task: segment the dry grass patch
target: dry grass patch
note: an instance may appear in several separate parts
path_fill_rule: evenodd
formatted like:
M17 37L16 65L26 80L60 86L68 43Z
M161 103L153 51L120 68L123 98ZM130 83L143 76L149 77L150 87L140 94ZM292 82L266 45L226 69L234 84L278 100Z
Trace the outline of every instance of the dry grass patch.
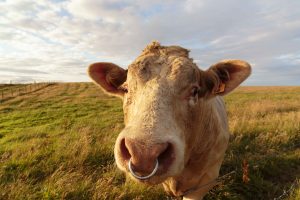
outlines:
M67 83L65 84L54 84L32 93L8 99L0 105L0 199L117 199L166 199L167 197L160 186L150 187L137 184L129 180L114 165L113 147L116 137L123 127L122 102L118 99L104 95L97 87L90 83ZM222 199L273 199L282 195L284 191L289 189L300 175L300 87L241 87L231 94L225 97L232 135L229 147L221 171L222 175L234 170L236 173L209 193L205 200ZM245 159L249 165L249 181L246 185L241 178L243 174L242 163ZM285 195L283 199L294 200L299 199L299 184L292 189L289 195ZM1 86L0 90L9 90L5 87Z

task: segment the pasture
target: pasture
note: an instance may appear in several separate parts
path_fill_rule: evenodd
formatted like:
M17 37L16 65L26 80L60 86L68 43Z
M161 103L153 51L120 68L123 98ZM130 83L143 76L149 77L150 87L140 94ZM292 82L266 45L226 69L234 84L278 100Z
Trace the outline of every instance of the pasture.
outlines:
M1 100L0 108L0 199L115 199L168 199L160 186L142 186L126 178L114 165L113 148L115 139L123 127L122 101L117 98L107 96L91 83L59 83L46 85L39 89ZM205 198L206 200L221 199L272 199L276 198L293 200L300 199L300 87L241 87L225 97L231 133L230 145L221 169L221 175L232 171L236 172L215 188ZM243 182L243 162L247 162L249 183ZM0 90L9 91L10 85L1 85ZM287 195L282 195L285 191L289 191Z

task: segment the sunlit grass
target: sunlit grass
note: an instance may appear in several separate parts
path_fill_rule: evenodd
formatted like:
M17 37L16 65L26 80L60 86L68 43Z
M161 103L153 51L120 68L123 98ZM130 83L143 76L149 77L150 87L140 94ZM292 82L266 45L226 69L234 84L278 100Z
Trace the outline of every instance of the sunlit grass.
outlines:
M106 96L95 86L90 83L67 83L51 85L35 92L8 99L0 105L0 199L166 199L167 197L160 186L150 187L137 184L127 179L116 167L114 163L113 150L114 141L123 127L122 102L116 98ZM236 174L210 192L206 199L272 199L281 195L300 175L300 87L244 87L225 97L232 136L221 171L222 175L235 169ZM242 182L242 160L246 160L249 164L249 175L250 181L246 184ZM299 185L296 185L292 194L287 199L292 200L299 199ZM2 86L0 90L9 90Z

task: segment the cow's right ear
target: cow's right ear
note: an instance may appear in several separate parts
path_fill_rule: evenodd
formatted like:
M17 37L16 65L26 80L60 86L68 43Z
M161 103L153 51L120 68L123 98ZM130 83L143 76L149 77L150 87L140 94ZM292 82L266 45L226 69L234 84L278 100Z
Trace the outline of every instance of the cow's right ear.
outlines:
M101 87L103 91L109 94L116 96L122 97L125 93L124 89L120 88L121 85L126 81L127 75L127 71L120 67L112 63L104 62L98 62L100 63L95 63L90 65L88 69L88 73L95 83Z
M210 96L220 95L222 96L227 94L233 90L243 82L251 73L251 68L250 64L244 61L240 60L224 60L215 64L205 71L204 82L204 84L208 91L208 96L212 97Z

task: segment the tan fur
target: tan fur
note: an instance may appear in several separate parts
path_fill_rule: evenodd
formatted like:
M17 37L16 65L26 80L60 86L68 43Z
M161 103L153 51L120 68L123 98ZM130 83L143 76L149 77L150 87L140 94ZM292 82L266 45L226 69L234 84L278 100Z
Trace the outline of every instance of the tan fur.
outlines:
M128 174L127 160L122 159L120 147L120 143L125 137L133 141L137 141L150 151L155 145L169 142L173 144L175 158L169 169L165 173L154 176L145 182L157 185L162 182L165 189L170 195L180 196L190 189L207 183L218 177L221 164L228 144L229 136L225 107L222 97L215 95L217 90L222 96L231 91L250 75L251 70L250 65L243 61L233 60L223 61L214 65L207 71L200 70L189 56L189 51L179 46L164 47L157 42L153 42L145 48L140 56L128 67L127 78L121 87L127 87L128 93L122 93L125 124L125 128L118 136L115 147L115 156L118 167ZM192 192L185 196L186 199L201 199L213 186L209 186ZM196 86L199 91L194 97L191 93ZM99 86L107 85L100 82ZM222 86L222 90L218 89ZM109 73L104 76L109 76Z

